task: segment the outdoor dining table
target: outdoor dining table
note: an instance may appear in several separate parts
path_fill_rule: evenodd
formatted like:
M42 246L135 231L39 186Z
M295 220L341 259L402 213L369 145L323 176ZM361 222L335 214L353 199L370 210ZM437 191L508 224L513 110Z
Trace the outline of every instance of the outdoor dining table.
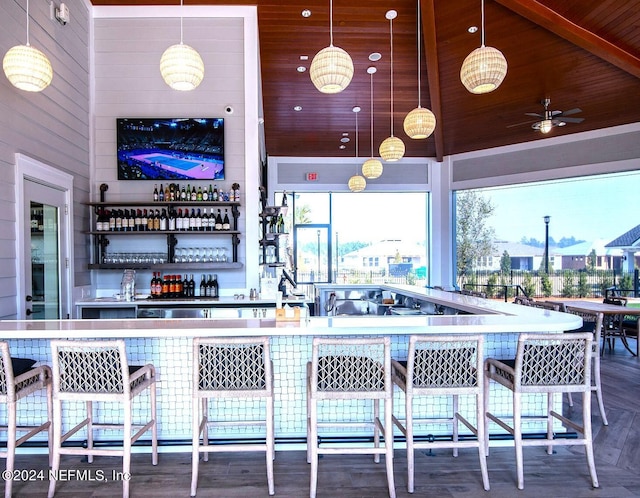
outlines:
M633 316L640 319L640 308L616 305L584 300L560 300L556 302L564 304L568 311L574 310L578 312L595 313L603 313L603 315L611 317L620 316L619 323L622 324L622 316ZM620 337L626 349L634 356L637 354L629 347L626 337L621 330L615 330L616 334ZM604 336L606 337L608 331L605 330Z

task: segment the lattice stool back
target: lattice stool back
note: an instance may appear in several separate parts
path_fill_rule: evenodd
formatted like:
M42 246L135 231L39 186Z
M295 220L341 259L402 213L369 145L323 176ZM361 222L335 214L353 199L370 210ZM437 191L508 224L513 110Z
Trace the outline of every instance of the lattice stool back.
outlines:
M393 386L391 380L390 337L371 338L346 339L336 338L313 338L312 361L307 364L307 461L311 463L310 496L315 497L317 488L318 454L374 454L374 462L379 462L379 454L385 454L388 488L390 497L395 498L393 470L393 425L392 414ZM338 420L319 420L318 401L340 401L365 400L372 400L373 408L373 416L366 420L356 420L349 418ZM319 445L319 429L324 429L329 427L358 429L373 428L373 445L339 444L323 447ZM384 424L380 418L380 401L384 401ZM384 447L380 446L380 433L384 438Z
M0 457L6 458L6 471L9 476L14 469L16 447L20 445L37 434L44 431L48 431L49 458L51 462L52 428L52 376L51 369L45 365L32 367L35 361L11 358L8 343L1 341L0 346L0 403L5 404L7 411L7 424L0 426L0 431L7 431L7 444L6 449L0 451ZM17 411L18 401L29 395L45 389L47 405L47 419L38 425L25 425L17 423L18 418ZM11 498L13 480L5 478L5 498ZM27 432L19 438L16 437L18 432Z
M52 470L59 472L61 455L86 455L90 464L95 456L123 456L123 475L130 475L131 446L146 432L151 430L152 454L152 464L157 465L156 375L154 366L150 364L139 367L128 367L124 340L104 341L72 341L52 340L51 344L53 361L54 438ZM103 423L94 421L93 402L122 402L124 423ZM63 434L63 402L84 402L86 410L86 418ZM123 447L116 449L102 449L94 447L94 430L104 430L118 429L123 431ZM132 423L133 399L148 389L149 407L149 420L145 422ZM86 426L87 438L86 448L75 446L62 446L67 439ZM129 479L123 479L123 497L129 497ZM55 492L56 480L51 478L48 497L52 498Z
M524 489L524 480L522 446L547 446L547 453L552 455L552 447L556 445L584 445L593 487L599 487L595 467L592 440L591 413L591 372L593 349L592 345L593 337L591 333L581 333L565 334L521 334L518 341L517 352L514 366L489 357L485 362L485 397L487 426L490 419L513 436L516 452L517 484L519 489ZM537 418L546 421L547 429L546 438L522 439L522 395L528 393L543 393L547 395L547 409L544 417L526 417L532 419ZM498 417L489 412L489 380L493 380L511 391L513 398L513 426L509 425ZM582 393L583 399L582 427L553 410L553 397L554 393ZM580 434L575 438L554 438L553 419L559 420L566 427L570 427Z
M274 495L273 461L275 457L274 438L273 369L270 353L269 337L246 338L242 337L232 338L193 338L192 419L192 473L191 496L196 496L198 478L199 454L203 452L203 460L208 461L208 452L247 451L265 451L269 495ZM210 398L230 398L263 400L265 404L265 417L259 420L209 420L209 402ZM257 426L266 428L265 444L240 443L213 445L209 444L209 429L230 426Z
M405 392L405 419L399 419L394 416L394 422L405 436L407 443L408 493L414 493L414 449L422 449L453 448L453 455L457 457L459 448L478 448L484 489L489 491L489 483L486 460L486 442L484 414L483 373L483 337L479 335L441 336L414 336L409 337L409 348L406 362L392 360L393 372L393 381ZM415 416L414 409L414 399L421 396L450 396L452 400L452 412L444 416L439 414ZM450 424L452 429L452 440L414 441L415 427L440 423ZM475 426L459 412L459 395L475 396ZM477 438L459 440L459 421Z

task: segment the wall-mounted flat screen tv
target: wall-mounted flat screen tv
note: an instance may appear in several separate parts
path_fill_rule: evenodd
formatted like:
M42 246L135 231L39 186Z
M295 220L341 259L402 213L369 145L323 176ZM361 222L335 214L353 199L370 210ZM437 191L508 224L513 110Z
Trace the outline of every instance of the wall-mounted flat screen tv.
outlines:
M224 118L117 118L117 159L119 180L225 180L224 164Z

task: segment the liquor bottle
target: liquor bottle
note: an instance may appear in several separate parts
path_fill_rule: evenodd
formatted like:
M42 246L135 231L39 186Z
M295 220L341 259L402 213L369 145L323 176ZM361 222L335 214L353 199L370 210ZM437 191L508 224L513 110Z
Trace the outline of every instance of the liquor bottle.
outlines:
M189 281L188 276L189 275L185 274L181 284L181 296L185 298L190 296L189 295Z
M169 275L168 294L167 298L168 297L173 298L176 296L176 286L175 275Z
M189 222L189 229L190 231L194 231L196 228L196 218L195 209L193 208L192 207Z
M212 288L211 297L215 298L219 298L219 286L217 278L217 274L213 274Z
M202 192L202 201L208 201L210 200L209 195L209 193L206 187L206 185Z
M192 201L196 201L197 199L197 193L195 185L194 186L192 190L191 189L191 193L190 200Z
M206 297L206 285L205 276L203 273L202 276L199 289L199 297Z
M282 213L280 213L277 220L277 233L284 233L284 219Z
M122 224L123 214L122 210L117 210L115 221L115 230L118 231L122 231L123 229Z
M230 222L227 210L226 208L225 211L222 227L223 230L230 230Z
M151 297L155 297L155 289L156 273L154 270L152 277L150 281L150 293Z
M202 229L202 218L200 208L198 208L197 211L195 220L195 224L194 229L197 231L201 231Z
M282 198L282 202L281 206L283 207L287 207L288 205L287 196L286 191L283 191Z
M153 225L153 230L157 231L160 230L160 214L158 209L156 209L154 214Z
M180 194L180 200L185 201L187 199L186 192L184 185L183 184Z
M115 210L111 210L110 214L109 215L108 227L109 231L115 231L115 226L116 222L115 220L116 214Z
M168 227L167 218L167 210L163 209L161 214L160 215L160 220L159 224L158 229L164 232L166 232Z
M188 293L189 297L195 297L195 283L194 276L192 273L188 282Z
M164 298L168 298L169 296L169 288L170 290L169 283L169 275L164 275L163 277L161 289L161 297Z
M186 201L190 201L191 199L191 189L190 184L187 185L186 196Z
M153 230L154 225L153 216L153 209L150 209L147 218L147 230L149 231Z
M196 198L197 201L203 201L203 194L201 186L199 186L197 191Z
M216 201L220 200L219 199L218 191L217 186L218 185L214 185L214 191L213 189L212 199L210 200Z
M96 231L103 231L105 230L103 221L105 216L104 212L102 208L100 208L97 213L96 221L96 225L95 227ZM38 222L36 220L34 225L33 220L31 226L31 231L33 232L37 231ZM108 219L107 221L107 230L108 228ZM32 221L33 219L33 211L32 213Z
M180 275L178 274L179 275L175 275L175 298L179 298L183 297L183 281Z
M153 199L154 202L157 202L159 199L159 195L157 185L158 184L154 184Z
M183 230L183 217L182 210L183 209L179 208L177 214L175 222L176 223L176 227L175 229L179 231Z
M158 194L158 201L160 202L164 202L165 198L165 195L162 184L160 184L160 188Z
M212 185L210 184L209 183L208 192L208 199L209 201L213 201L214 200L213 195Z
M215 230L222 230L223 222L220 209L218 209L215 222Z
M176 221L175 210L172 208L170 208L168 214L168 230L171 231L176 231Z
M134 231L142 231L141 222L142 217L142 213L141 209L137 209L136 211L135 209L134 227Z
M208 276L208 279L205 286L205 293L206 297L212 297L213 286L212 281L212 276L210 273Z
M134 231L135 229L135 210L131 209L129 213L128 220L128 230L130 231Z
M202 226L201 230L204 231L209 231L209 216L207 212L207 208L203 208L202 221Z
M169 201L171 200L169 184L166 185L164 192L163 200L168 202Z

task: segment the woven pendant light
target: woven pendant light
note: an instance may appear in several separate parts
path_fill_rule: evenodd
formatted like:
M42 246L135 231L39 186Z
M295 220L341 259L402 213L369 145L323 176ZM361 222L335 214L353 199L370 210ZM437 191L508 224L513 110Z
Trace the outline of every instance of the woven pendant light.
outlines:
M371 142L371 157L362 164L362 173L366 179L375 179L381 177L383 170L383 165L379 160L374 158L373 152L374 146L374 127L373 118L374 114L373 99L373 75L377 71L375 67L370 67L366 70L370 76L370 102L371 128L370 132Z
M405 146L401 139L393 135L394 100L393 91L393 19L397 17L397 12L394 10L389 10L385 16L390 22L390 44L391 48L390 53L391 79L391 135L383 141L379 148L379 152L382 159L388 162L393 162L397 161L403 157L405 152Z
M351 192L359 192L363 191L366 187L366 181L363 177L358 174L356 169L356 174L351 177L348 181L348 187ZM358 105L353 108L356 118L356 129L355 138L356 142L355 149L356 158L358 158L358 114L361 109Z
M342 92L350 83L354 72L354 68L352 60L349 54L341 48L333 45L333 9L332 0L330 2L330 45L317 53L313 59L309 71L311 80L316 88L322 93L331 94Z
M418 76L417 80L418 84L418 106L408 113L403 122L403 127L406 134L413 139L424 139L429 137L435 129L436 123L436 118L432 111L421 106L421 25L421 17L420 0L417 0L417 52L418 56L417 71Z
M507 62L502 52L495 48L485 46L484 13L484 0L481 0L481 12L482 16L481 37L481 46L473 51L465 58L460 71L460 77L461 81L468 91L475 94L482 94L491 92L500 86L506 76L508 67Z
M204 75L204 65L200 54L190 46L183 43L183 21L182 14L183 0L181 0L180 31L180 43L173 45L166 49L162 55L160 63L160 71L164 81L174 90L183 91L189 91L194 89L202 82Z
M30 45L29 40L29 0L27 0L26 5L27 27L27 33L26 44L14 46L7 51L3 59L3 69L6 76L12 85L21 90L32 92L40 92L50 85L53 77L53 70L50 62L44 53Z

